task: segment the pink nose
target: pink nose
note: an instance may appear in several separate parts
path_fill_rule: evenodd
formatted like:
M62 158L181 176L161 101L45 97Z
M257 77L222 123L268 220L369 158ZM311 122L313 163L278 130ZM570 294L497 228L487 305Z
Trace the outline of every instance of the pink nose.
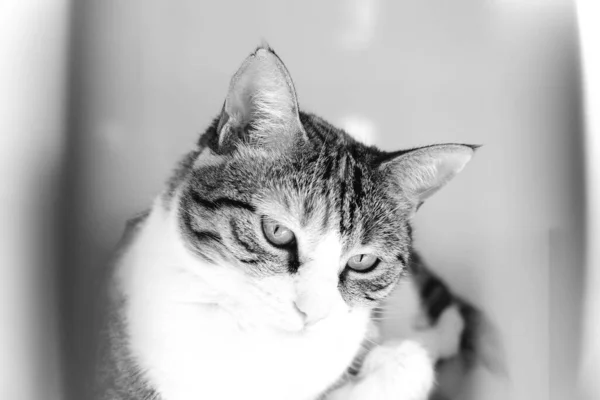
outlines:
M305 325L310 325L315 323L327 317L330 313L331 309L331 305L326 302L319 302L314 299L301 298L294 302L294 305L297 311L301 314L304 319Z

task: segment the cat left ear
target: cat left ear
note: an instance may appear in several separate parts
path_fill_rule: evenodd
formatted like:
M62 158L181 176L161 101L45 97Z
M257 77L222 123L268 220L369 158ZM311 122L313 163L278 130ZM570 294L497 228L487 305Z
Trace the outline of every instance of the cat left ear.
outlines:
M379 169L385 172L399 187L416 207L440 189L462 170L472 157L478 146L455 144L443 144L419 148L398 153L398 155L390 154L381 164Z
M277 55L269 47L260 47L246 59L232 79L218 126L219 137L218 142L219 152L229 152L241 143L251 145L268 146L282 148L293 143L300 138L307 138L300 121L298 104L293 83L287 69Z

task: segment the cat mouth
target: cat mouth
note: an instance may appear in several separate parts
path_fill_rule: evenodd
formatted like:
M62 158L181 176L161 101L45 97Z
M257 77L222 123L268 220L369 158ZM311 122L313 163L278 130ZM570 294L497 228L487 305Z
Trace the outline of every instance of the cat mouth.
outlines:
M319 316L311 318L308 314L304 312L294 304L292 310L284 316L282 316L277 327L286 332L298 334L304 334L309 333L321 327L327 318L327 316Z

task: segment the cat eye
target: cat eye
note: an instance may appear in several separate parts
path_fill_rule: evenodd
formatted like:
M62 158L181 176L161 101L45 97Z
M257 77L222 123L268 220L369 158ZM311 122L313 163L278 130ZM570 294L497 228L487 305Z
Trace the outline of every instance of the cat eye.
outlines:
M290 244L295 240L295 236L293 232L288 228L283 225L276 222L268 218L264 218L262 222L262 228L265 236L268 241L275 246L279 247L284 246Z
M380 260L376 256L368 254L360 254L350 258L347 263L347 267L353 270L360 272L369 272L376 267Z

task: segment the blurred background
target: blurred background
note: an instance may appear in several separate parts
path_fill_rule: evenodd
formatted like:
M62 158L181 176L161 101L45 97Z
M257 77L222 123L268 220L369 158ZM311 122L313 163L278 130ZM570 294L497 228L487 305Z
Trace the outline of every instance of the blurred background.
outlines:
M147 207L166 181L179 157L189 150L222 106L230 78L241 62L264 38L280 54L294 78L301 108L310 111L387 150L443 142L484 144L462 174L421 208L415 222L416 248L457 293L484 311L499 329L509 373L504 378L477 370L457 399L600 399L597 377L600 372L600 272L595 270L600 260L593 243L600 235L599 193L600 147L598 124L600 49L594 45L596 7L593 0L576 4L567 0L374 0L290 1L102 0L0 0L0 196L0 321L0 399L60 399L67 391L60 387L59 338L65 347L79 339L61 330L52 298L60 297L67 322L77 314L77 286L104 265L128 218ZM384 333L393 338L395 324L387 324Z

